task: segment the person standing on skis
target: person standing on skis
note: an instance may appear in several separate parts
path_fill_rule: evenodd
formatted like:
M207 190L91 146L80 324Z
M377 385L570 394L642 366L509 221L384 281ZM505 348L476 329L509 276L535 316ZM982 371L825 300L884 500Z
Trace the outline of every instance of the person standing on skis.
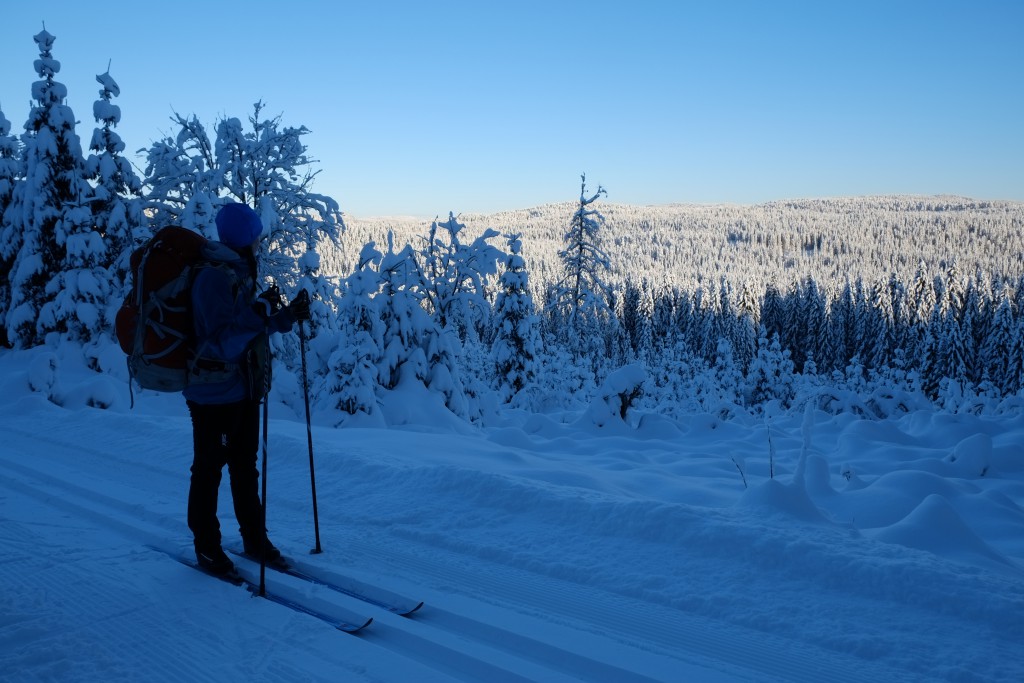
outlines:
M217 511L219 486L225 464L228 469L234 510L246 554L271 564L282 562L281 552L268 540L258 486L259 407L269 387L269 333L289 331L297 320L309 320L309 296L300 295L291 305L282 308L275 288L257 296L257 254L263 227L257 213L245 204L229 203L219 210L215 220L220 244L211 243L225 255L221 264L199 268L191 289L197 372L216 372L218 380L190 383L183 391L192 421L194 454L188 499L188 525L193 534L196 557L201 568L217 575L233 572L234 564L224 552Z

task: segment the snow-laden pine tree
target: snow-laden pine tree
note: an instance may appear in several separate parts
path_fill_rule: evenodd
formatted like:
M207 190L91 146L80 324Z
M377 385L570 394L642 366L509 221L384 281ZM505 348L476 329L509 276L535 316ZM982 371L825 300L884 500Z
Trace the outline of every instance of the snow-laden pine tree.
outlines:
M865 349L862 356L867 367L873 370L882 370L889 362L895 349L894 313L888 283L877 280L871 287L870 297L865 314L867 321L865 332Z
M95 77L102 86L93 108L95 119L103 126L94 130L90 145L92 153L83 166L83 177L93 182L81 194L89 194L88 205L65 210L65 221L71 229L67 237L63 268L49 285L57 290L56 298L41 311L43 319L50 313L58 321L56 326L71 338L83 344L88 354L97 352L96 344L107 337L123 293L128 266L128 259L143 220L138 194L142 185L127 159L121 156L125 146L113 128L120 121L120 109L110 101L120 90L108 72Z
M63 297L57 302L63 284L56 278L67 266L91 268L103 249L102 239L96 241L90 235L89 188L83 177L82 145L75 130L75 116L65 102L67 87L54 79L61 65L51 54L55 37L44 30L33 37L41 53L34 65L41 80L33 82L32 95L34 102L22 135L25 179L17 185L12 202L15 208L11 229L21 232L22 240L11 269L11 305L6 318L8 332L22 349L41 345L50 332L67 333L69 322L96 325L88 310L82 314ZM84 289L90 289L91 283L85 282Z
M21 242L21 233L13 227L14 209L8 217L7 210L12 204L15 187L23 178L23 167L21 157L21 146L17 137L11 133L11 123L0 109L0 347L9 346L5 322L11 299L11 276L14 259Z
M630 279L624 283L621 296L622 308L620 329L622 336L629 346L628 354L630 358L650 364L656 354L653 329L655 322L655 302L650 282L644 277L639 284Z
M380 302L379 313L384 328L382 356L378 364L378 382L385 389L392 389L404 382L418 381L431 391L442 396L445 404L453 413L462 417L470 417L459 369L459 339L450 328L443 328L426 310L426 282L415 252L409 244L396 254L394 247L393 236L389 233L389 247L381 262L380 269L382 292L376 299Z
M522 252L521 234L509 234L507 238L508 252L505 258L505 268L500 278L500 290L497 295L494 310L494 339L491 350L491 358L494 363L499 394L504 402L510 402L522 390L533 383L538 368L540 344L539 325L529 287L528 274Z
M426 285L426 303L441 327L454 330L461 341L477 341L481 330L485 328L490 311L485 289L487 278L497 273L497 264L504 255L501 250L487 242L500 234L495 230L487 229L470 244L463 244L458 235L466 226L458 222L451 211L446 222L433 221L424 247L420 253Z
M436 326L421 304L423 297L423 279L411 247L407 245L399 252L395 252L392 237L389 233L389 247L380 264L381 294L379 298L378 314L383 325L382 351L378 364L378 382L385 389L395 389L403 379L426 382L428 370L423 348L427 329Z
M999 290L999 294L993 306L994 311L988 333L979 350L979 373L981 378L994 383L1004 395L1012 392L1013 366L1009 352L1014 348L1016 336L1019 326L1016 322L1013 310L1012 295L1008 287L1005 286Z
M384 341L384 325L379 316L376 301L381 279L377 270L384 256L371 241L364 246L354 272L344 280L344 290L339 302L337 344L329 359L325 393L331 408L349 415L361 413L371 417L377 413L376 389L378 384L378 364L382 361Z
M792 360L797 371L802 371L803 365L809 351L812 356L819 358L823 356L823 349L819 348L828 326L827 311L827 302L816 281L813 277L806 277L800 299L802 306L799 317L801 321L800 325L801 337L799 344L794 347L786 347L791 349L793 354Z
M934 286L928 277L927 269L924 262L920 261L909 289L907 315L909 327L906 340L908 355L911 361L923 367L927 331L936 303L936 295Z
M717 361L720 342L720 338L715 335L715 317L713 297L708 296L707 291L702 287L698 287L693 294L693 305L689 310L692 320L690 324L683 326L687 331L687 339L689 348L710 366ZM731 343L729 349L730 361L732 360Z
M777 335L773 334L769 340L765 327L761 325L759 332L756 355L750 365L745 380L744 397L748 406L758 408L768 401L778 401L782 407L788 408L795 394L794 385L794 367L788 350L783 350ZM813 359L813 354L807 358Z
M711 371L718 387L720 399L735 405L741 405L742 390L744 379L742 373L735 363L731 342L726 337L720 337L717 343L716 354L713 367Z
M577 208L564 235L564 247L558 254L563 266L564 277L559 283L558 304L562 311L561 317L566 321L560 340L570 348L575 356L589 358L597 371L601 360L606 357L613 316L609 307L609 290L605 280L605 273L610 270L610 260L603 248L601 230L606 218L598 211L590 207L603 195L608 194L600 185L597 191L588 197L586 190L585 175L581 175L581 192Z
M756 286L748 279L743 284L735 305L735 312L736 318L732 326L734 348L736 352L737 360L743 368L747 368L754 358L756 353L760 313L760 309L756 292Z
M1005 382L1003 384L1003 390L1005 394L1010 395L1015 394L1024 396L1024 312L1018 311L1017 320L1012 344L1006 350L1008 359Z
M142 182L128 159L124 156L125 144L115 129L121 119L121 109L111 100L120 95L120 88L108 71L95 77L102 87L93 106L93 116L100 126L94 129L89 148L91 152L85 163L85 176L93 183L94 193L91 206L95 227L106 241L109 259L105 265L109 268L115 293L125 289L130 255L134 248L146 238L141 198ZM114 305L118 303L115 296Z

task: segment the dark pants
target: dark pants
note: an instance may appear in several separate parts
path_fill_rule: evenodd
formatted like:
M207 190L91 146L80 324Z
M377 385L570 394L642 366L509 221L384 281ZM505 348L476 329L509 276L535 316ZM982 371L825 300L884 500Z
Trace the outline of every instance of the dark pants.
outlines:
M188 525L193 533L197 549L219 548L221 544L220 524L217 517L218 495L223 469L227 464L235 514L243 538L258 543L263 539L263 512L259 496L257 460L259 445L259 401L246 400L237 403L206 405L187 402L193 426L194 456L188 502Z

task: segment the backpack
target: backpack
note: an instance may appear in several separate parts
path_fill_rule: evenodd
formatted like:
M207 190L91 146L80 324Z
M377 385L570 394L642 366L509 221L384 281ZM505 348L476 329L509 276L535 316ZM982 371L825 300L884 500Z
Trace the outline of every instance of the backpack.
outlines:
M115 330L119 344L126 354L130 376L141 388L167 392L179 392L191 383L226 380L238 368L222 363L197 362L193 339L194 335L190 287L200 267L219 266L235 275L233 269L216 259L207 239L198 233L178 226L170 226L162 229L130 256L130 265L133 287L115 316Z

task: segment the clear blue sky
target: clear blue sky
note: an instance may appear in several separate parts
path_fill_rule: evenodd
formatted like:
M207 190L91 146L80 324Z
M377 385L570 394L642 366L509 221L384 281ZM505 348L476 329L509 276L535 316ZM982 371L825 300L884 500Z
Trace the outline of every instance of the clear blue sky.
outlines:
M1024 199L1024 4L1021 0L907 1L672 0L464 2L351 2L295 0L267 3L174 2L114 2L97 3L53 1L5 3L0 13L0 108L19 131L27 116L37 50L32 38L43 26L57 38L53 47L84 144L91 137L97 74L109 70L122 89L120 134L132 151L172 132L171 113L196 114L211 130L220 116L247 118L258 99L286 125L305 125L313 132L304 139L322 171L315 186L353 215L435 215L520 208L578 198L580 173L608 190L608 201L639 204L732 202L887 193L959 194L988 199Z

